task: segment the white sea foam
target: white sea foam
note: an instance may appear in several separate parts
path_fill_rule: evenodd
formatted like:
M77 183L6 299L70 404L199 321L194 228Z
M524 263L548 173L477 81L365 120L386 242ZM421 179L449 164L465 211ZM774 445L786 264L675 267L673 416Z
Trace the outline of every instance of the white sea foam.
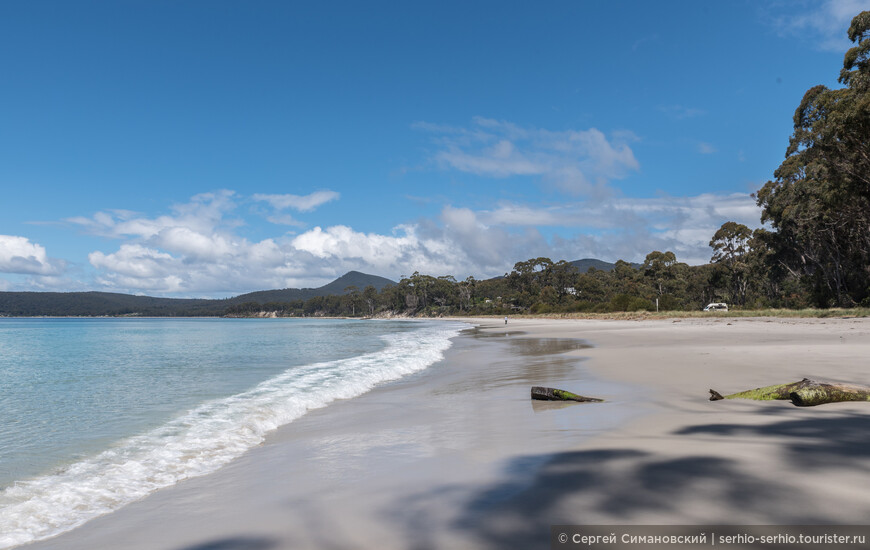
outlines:
M262 442L267 433L302 416L309 410L325 406L335 400L355 397L369 391L376 385L422 370L443 358L443 354L450 346L450 340L462 327L458 324L423 325L420 330L384 336L387 346L380 351L347 359L295 367L240 394L204 403L156 429L124 440L97 455L71 465L62 471L16 483L0 493L0 548L7 548L57 535L184 479L210 473Z

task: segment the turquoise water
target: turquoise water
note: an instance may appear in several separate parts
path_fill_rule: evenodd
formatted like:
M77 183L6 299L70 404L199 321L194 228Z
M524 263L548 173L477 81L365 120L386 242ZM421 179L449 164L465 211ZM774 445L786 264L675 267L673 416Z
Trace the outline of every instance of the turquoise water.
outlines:
M356 397L380 383L422 370L440 359L463 324L434 322L279 319L0 319L0 482L0 549L54 535L186 478L209 473L258 444L269 431L335 399Z

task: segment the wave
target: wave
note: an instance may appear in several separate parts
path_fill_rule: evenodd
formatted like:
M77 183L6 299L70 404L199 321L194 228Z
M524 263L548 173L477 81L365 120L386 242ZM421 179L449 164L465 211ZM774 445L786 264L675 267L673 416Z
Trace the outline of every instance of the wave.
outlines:
M182 480L211 473L263 441L267 433L335 400L359 396L377 385L424 369L441 359L462 326L452 323L438 323L408 332L385 335L386 347L380 351L350 358L295 367L246 391L229 397L206 402L151 431L125 439L99 454L47 475L18 482L0 492L0 548L6 548L55 536Z

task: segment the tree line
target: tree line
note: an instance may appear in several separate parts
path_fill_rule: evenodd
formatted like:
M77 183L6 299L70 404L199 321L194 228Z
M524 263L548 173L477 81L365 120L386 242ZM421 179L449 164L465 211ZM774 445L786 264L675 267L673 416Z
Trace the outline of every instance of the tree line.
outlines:
M563 313L578 312L603 313L620 311L699 310L709 302L724 301L747 307L798 307L804 305L786 296L770 298L766 286L756 284L745 270L747 251L730 238L723 237L715 242L723 246L714 261L707 265L693 266L677 261L675 253L655 251L647 255L644 262L638 267L619 259L610 271L593 268L582 274L571 263L540 257L516 263L511 272L502 277L480 280L470 277L460 281L451 276L431 276L418 272L378 291L372 286L361 289L352 286L345 289L345 294L317 297L302 301L261 303L251 302L229 306L224 313L229 316L255 316L267 312L282 316L349 316L363 317L383 315L435 316L446 315L496 315L520 313Z

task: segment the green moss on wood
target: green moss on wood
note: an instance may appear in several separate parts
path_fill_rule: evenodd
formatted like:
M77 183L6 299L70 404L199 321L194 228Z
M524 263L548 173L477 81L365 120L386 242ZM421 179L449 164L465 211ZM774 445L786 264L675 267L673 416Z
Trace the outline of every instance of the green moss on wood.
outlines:
M822 404L837 402L862 401L870 401L870 394L866 390L862 390L858 388L846 386L834 386L827 384L819 384L821 385L801 388L791 393L790 398L795 405L800 406L814 406Z
M774 385L757 388L723 396L714 390L710 390L711 395L710 400L713 401L723 399L742 399L765 400L786 400L790 399L790 394L812 382L808 379L804 379L798 382Z
M710 389L711 401L726 399L781 400L790 400L797 406L812 406L829 403L855 401L870 401L870 387L836 383L825 383L804 378L800 382L767 386L723 396L714 390Z

